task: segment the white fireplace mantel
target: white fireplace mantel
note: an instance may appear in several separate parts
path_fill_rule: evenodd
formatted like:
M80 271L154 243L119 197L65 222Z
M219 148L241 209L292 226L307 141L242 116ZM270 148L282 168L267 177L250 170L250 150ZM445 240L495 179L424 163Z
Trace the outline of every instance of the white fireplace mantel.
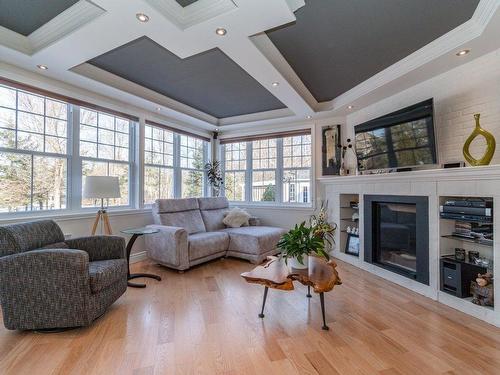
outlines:
M341 222L341 214L340 203L342 194L359 194L359 222L360 254L358 258L347 254L338 245L333 252L334 256L353 265L421 294L495 325L500 326L500 266L500 209L496 209L500 204L500 165L493 166L422 170L418 171L381 174L350 176L320 177L318 181L320 185L320 199L329 201L329 217L337 223ZM494 202L494 239L493 254L495 281L495 295L496 305L495 309L481 307L473 304L469 301L459 299L440 291L439 275L440 247L440 228L439 205L442 196L492 197ZM364 262L364 231L363 196L368 194L395 195L408 195L427 196L429 204L429 270L430 282L428 286L389 271L369 262ZM340 244L340 231L336 232L336 243Z

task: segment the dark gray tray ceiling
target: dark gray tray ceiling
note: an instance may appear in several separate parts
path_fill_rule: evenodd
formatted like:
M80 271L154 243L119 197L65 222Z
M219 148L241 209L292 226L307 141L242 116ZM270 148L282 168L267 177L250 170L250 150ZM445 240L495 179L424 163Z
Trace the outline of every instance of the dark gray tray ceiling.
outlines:
M306 5L297 11L295 23L267 32L267 34L318 102L331 100L458 26L471 18L480 0L306 0Z
M198 1L199 0L177 0L175 1L183 7L185 7L194 3Z
M68 8L78 2L78 0L0 0L0 25L6 28L21 34L27 36Z
M142 37L95 58L89 61L93 65L140 85L219 118L227 117L284 108L282 103L220 50L214 49L187 58L181 59L152 40L146 37Z

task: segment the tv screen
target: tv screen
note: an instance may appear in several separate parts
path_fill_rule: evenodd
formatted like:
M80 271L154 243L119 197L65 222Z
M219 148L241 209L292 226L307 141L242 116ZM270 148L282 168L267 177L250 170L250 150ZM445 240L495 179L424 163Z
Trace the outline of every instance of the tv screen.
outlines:
M355 146L360 170L368 170L413 167L437 163L433 118L433 98L364 123L359 125L355 126Z

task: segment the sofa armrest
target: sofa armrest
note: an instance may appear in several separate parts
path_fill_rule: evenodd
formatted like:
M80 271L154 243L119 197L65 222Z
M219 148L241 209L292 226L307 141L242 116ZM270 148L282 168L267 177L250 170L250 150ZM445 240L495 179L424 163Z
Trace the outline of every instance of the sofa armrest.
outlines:
M149 225L148 228L158 229L160 232L145 236L145 241L149 257L162 264L168 266L181 270L189 268L188 245L188 234L185 228L159 225Z
M24 252L0 258L0 302L2 306L5 327L9 329L26 329L63 327L68 325L67 318L69 310L74 310L74 316L78 316L84 324L87 319L85 308L90 294L89 277L89 256L85 251L69 249L48 249Z
M101 235L99 236L94 236L82 237L66 240L65 243L72 249L83 250L89 254L90 261L95 261L113 259L126 259L125 248L125 239L119 236L105 236Z

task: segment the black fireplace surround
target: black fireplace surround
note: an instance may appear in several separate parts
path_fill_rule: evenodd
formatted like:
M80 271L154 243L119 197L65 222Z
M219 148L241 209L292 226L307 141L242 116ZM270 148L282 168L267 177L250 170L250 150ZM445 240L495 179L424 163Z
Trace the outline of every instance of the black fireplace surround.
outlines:
M412 279L429 286L429 227L428 198L420 196L370 195L364 195L364 255L365 261Z

